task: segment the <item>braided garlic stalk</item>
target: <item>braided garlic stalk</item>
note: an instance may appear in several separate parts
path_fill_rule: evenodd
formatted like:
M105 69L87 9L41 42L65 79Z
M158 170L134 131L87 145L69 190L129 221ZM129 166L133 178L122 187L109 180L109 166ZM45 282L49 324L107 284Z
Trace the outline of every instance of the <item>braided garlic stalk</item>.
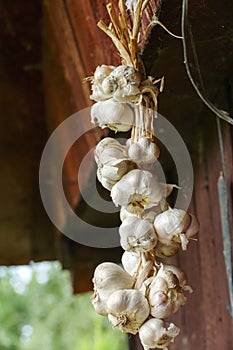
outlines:
M151 170L158 157L160 152L155 140L153 120L157 112L157 96L163 85L163 79L156 80L145 76L145 70L139 54L139 44L138 40L143 12L148 4L148 0L127 1L127 9L124 0L119 0L119 17L115 12L112 4L108 4L107 9L112 23L108 26L102 21L97 24L113 41L122 59L122 65L117 67L102 65L97 67L93 77L90 77L92 88L91 99L97 102L91 108L91 121L102 128L107 127L115 131L131 131L131 137L124 146L116 140L108 137L99 142L95 151L95 159L98 166L97 176L102 185L111 192L112 200L116 206L121 206L120 216L122 223L119 229L121 247L125 250L122 259L123 269L114 263L101 263L95 270L93 279L94 289L92 303L97 313L107 316L112 326L131 334L138 334L145 350L153 348L165 349L181 331L174 324L163 320L179 310L187 299L185 293L193 291L187 284L185 273L175 266L166 265L157 259L175 255L180 247L185 251L189 240L198 230L198 221L194 216L180 209L171 209L166 201L174 186L160 183ZM131 17L131 23L127 17L129 13Z

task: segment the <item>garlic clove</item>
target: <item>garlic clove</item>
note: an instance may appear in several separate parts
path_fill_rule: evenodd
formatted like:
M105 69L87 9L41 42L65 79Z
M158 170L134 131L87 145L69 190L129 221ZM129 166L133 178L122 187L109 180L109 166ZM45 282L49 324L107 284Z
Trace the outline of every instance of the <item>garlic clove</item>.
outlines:
M153 225L149 221L138 218L134 216L130 216L125 219L119 228L120 240L121 245L124 250L129 251L145 252L153 249L157 243L157 239Z
M162 188L158 182L157 177L148 171L136 169L129 172L121 178L121 180L114 185L111 192L111 196L113 201L116 206L120 205L125 207L125 209L132 213L136 214L140 214L145 210L157 205L162 198L164 194Z
M101 289L110 291L114 291L120 289L127 289L132 288L132 287L134 283L135 282L133 277L131 276L119 266L116 264L109 262L104 262L97 266L94 272L93 281L92 279L94 286L94 290L99 290Z
M134 276L136 273L140 265L140 253L136 252L129 251L125 251L123 254L121 259L124 270L130 274L132 276Z
M107 127L115 131L125 132L131 129L134 122L134 113L132 109L128 104L124 103L117 102L110 98L109 100L98 102L94 104L91 108L91 122L103 128Z
M156 348L163 349L165 350L170 343L171 342L173 342L175 337L180 333L180 329L173 324L173 323L168 324L170 323L165 322L162 320L154 318L152 318L145 322L141 327L139 331L139 337L144 348L144 350L147 350Z
M124 332L135 334L137 333L140 327L149 315L150 310L149 305L147 300L142 293L138 290L128 289L115 291L110 297L107 302L107 308L108 316L109 320L113 327L117 327Z

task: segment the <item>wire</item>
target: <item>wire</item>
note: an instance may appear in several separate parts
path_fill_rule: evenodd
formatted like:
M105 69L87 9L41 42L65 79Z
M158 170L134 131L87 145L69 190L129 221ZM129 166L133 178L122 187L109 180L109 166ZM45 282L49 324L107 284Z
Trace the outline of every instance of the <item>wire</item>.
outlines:
M187 44L188 39L186 31L187 28L189 28L188 23L188 0L183 0L182 5L182 18L181 29L182 35L183 51L185 68L190 81L198 95L205 104L217 117L222 119L232 125L233 125L233 120L229 115L228 113L219 109L208 99L204 96L203 91L202 93L194 80L190 69L187 50Z

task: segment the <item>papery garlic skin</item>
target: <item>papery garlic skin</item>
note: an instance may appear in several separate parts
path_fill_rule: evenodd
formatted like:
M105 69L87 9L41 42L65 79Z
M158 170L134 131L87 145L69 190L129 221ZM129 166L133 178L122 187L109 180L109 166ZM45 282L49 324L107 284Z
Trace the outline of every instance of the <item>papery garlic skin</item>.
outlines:
M124 132L129 131L134 123L134 113L132 109L128 104L124 103L120 103L110 98L109 100L97 102L91 108L91 120L94 124L99 126L102 128L109 127L111 130Z
M121 259L124 270L130 274L132 276L134 276L136 273L139 267L140 263L140 253L136 252L129 251L125 251L123 254Z
M92 91L92 95L89 97L93 100L97 101L101 101L106 100L106 99L111 97L111 95L108 96L110 97L106 97L106 95L103 90L102 86L103 82L110 74L116 67L114 66L101 65L96 68L94 75L92 79L92 87L91 85Z
M137 333L140 327L149 315L150 310L149 305L147 300L139 290L129 289L127 290L119 290L113 293L109 298L107 302L107 308L108 316L109 320L113 327L117 327L124 332L135 334Z
M144 350L148 350L156 348L162 349L166 350L168 345L172 342L173 342L175 337L180 333L180 329L177 327L172 323L167 323L159 319L153 318L145 322L141 327L139 331L139 337L144 348Z
M142 168L146 165L150 165L154 163L158 158L160 153L158 146L153 142L149 139L145 137L141 137L138 141L130 143L129 150L128 149L129 157L141 168Z
M128 147L121 144L115 139L114 139L110 137L105 137L107 138L102 139L97 145L95 149L95 159L98 166L100 166L103 164L108 164L108 162L116 159L121 160L127 160L129 159L128 154Z
M113 292L112 290L96 289L91 297L91 301L94 308L97 314L104 316L107 316L106 305L108 299Z
M140 215L141 218L147 220L152 223L154 223L155 217L162 212L162 211L159 205L152 207L141 212ZM128 211L125 207L121 207L120 214L120 218L122 222L128 217L131 216L136 216L136 214L134 214ZM179 245L178 246L179 248Z
M136 169L129 172L121 178L121 180L114 185L111 192L111 196L113 201L116 206L120 205L125 207L126 210L132 213L136 214L140 214L146 209L148 209L158 204L164 195L164 190L162 186L158 183L157 177L148 171Z
M109 262L104 262L97 266L94 272L93 281L95 291L96 290L102 289L104 290L108 290L115 291L113 290L132 288L132 287L134 283L134 278L131 276L119 266L116 264Z
M130 66L121 65L111 70L111 68L107 69L106 66L103 68L104 74L102 75L101 69L102 65L94 74L94 78L92 80L92 95L89 97L93 100L98 101L103 101L112 98L119 102L139 102L141 97L140 96L140 91L139 87L141 80L140 73ZM106 74L110 71L109 75ZM105 77L102 76L106 73Z
M137 166L128 158L127 147L120 144L117 140L110 138L106 138L98 142L100 143L96 146L95 153L95 159L98 166L97 173L97 179L101 182L102 186L110 191L112 188L121 178L125 174Z
M150 304L151 310L151 315L156 318L165 318L169 316L173 313L177 312L180 307L185 304L187 299L184 294L179 281L176 275L168 266L167 269L162 265L159 270L156 276L152 280L149 286L148 293L148 299ZM181 270L179 276L181 279ZM180 271L176 271L177 273Z
M120 238L120 242L123 249L127 251L145 252L153 249L157 243L157 239L153 225L147 220L142 219L135 217L129 217L124 220L119 229Z
M117 290L122 289L127 289L132 287L135 281L133 277L116 264L110 262L102 263L96 267L93 278L94 289L94 293L91 298L93 307L94 307L96 312L101 315L107 316L106 305L108 299L111 294Z
M186 227L190 225L190 216L185 211L178 209L174 209L170 208L164 212L160 214L155 218L154 225L158 236L158 240L162 243L167 244L170 242L180 242L183 250L187 250L188 239L185 234Z

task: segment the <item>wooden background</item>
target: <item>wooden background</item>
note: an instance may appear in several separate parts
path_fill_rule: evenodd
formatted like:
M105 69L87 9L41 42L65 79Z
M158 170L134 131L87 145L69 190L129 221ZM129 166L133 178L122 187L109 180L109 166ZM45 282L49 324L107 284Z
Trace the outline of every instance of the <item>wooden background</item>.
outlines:
M107 20L105 5L108 1L72 0L38 0L25 4L24 0L17 0L13 5L0 1L1 25L0 85L1 93L0 102L2 125L0 129L1 185L0 246L0 261L1 265L25 264L32 260L36 261L60 259L65 269L70 268L74 292L81 292L91 289L91 277L95 265L101 261L120 261L121 248L99 249L82 246L63 236L50 223L40 201L38 185L38 172L40 157L48 136L62 121L77 111L91 105L89 85L83 83L83 79L92 74L98 64L119 64L119 59L110 41L95 25L99 19ZM169 36L159 28L155 26L142 54L148 73L156 77L165 76L165 89L159 99L159 112L172 122L183 138L190 152L194 166L195 182L194 192L190 210L198 216L201 225L197 242L190 242L188 251L179 253L172 261L187 271L190 285L195 289L187 304L172 319L181 329L181 333L170 350L208 350L217 349L232 350L232 319L226 307L229 298L223 249L217 181L222 168L215 117L203 104L196 95L188 80L183 62L181 42ZM233 112L232 86L233 72L233 6L230 0L199 1L195 0L190 5L189 12L197 55L207 95L219 108ZM100 131L93 137L87 136L82 146L73 145L64 164L63 181L64 189L71 207L77 210L82 202L76 180L76 176L80 162L87 149L92 147L102 135ZM221 121L227 170L227 183L230 227L232 235L232 180L233 176L232 155L232 128ZM159 17L172 32L180 33L181 2L162 1L159 8ZM141 349L136 337L130 337L130 349ZM58 210L59 194L53 193L54 208ZM168 173L173 177L173 169L169 162L165 166ZM197 78L197 68L193 65L193 73Z

